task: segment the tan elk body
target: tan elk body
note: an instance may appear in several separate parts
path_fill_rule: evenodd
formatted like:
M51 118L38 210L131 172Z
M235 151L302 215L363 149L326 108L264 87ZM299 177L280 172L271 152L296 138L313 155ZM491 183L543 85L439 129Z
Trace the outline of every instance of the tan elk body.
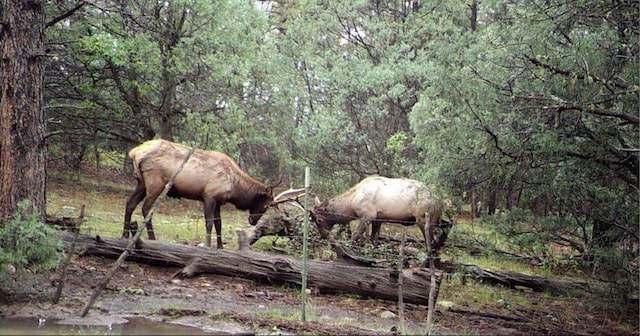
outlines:
M226 203L230 203L240 210L249 210L249 223L254 226L260 217L273 202L272 187L253 178L246 173L228 156L221 152L196 149L182 170L176 177L174 183L167 196L201 201L204 205L206 236L206 246L211 247L211 229L215 225L217 240L217 247L222 249L220 206ZM130 225L132 213L136 207L143 199L142 212L145 217L153 204L186 157L191 148L187 146L164 140L149 140L134 148L128 154L132 160L138 184L126 203L124 224L122 238L128 238L131 230ZM150 220L147 226L149 239L156 239Z
M440 222L442 211L442 202L429 191L422 182L404 178L391 178L375 175L364 179L345 192L322 203L317 200L312 215L320 231L324 238L335 224L348 224L351 220L359 219L360 223L353 233L352 240L359 241L369 223L371 223L371 238L375 240L379 232L382 222L397 223L404 225L418 225L426 241L424 229L427 214L432 228Z

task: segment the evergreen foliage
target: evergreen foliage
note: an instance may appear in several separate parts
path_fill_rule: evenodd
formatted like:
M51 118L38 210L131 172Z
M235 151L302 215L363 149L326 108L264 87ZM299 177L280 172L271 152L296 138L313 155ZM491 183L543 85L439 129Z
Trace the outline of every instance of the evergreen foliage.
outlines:
M231 154L254 176L273 181L284 175L296 186L304 183L303 168L310 165L315 193L326 199L371 174L420 179L435 186L458 203L478 205L485 224L494 226L511 249L548 263L542 252L552 243L567 246L590 267L604 260L628 260L620 269L639 257L639 201L640 97L638 27L640 4L636 1L408 1L275 1L271 2L183 0L168 2L111 1L91 5L46 30L50 51L46 92L51 131L65 131L48 142L53 153L76 166L85 159L87 146L123 152L145 139L161 137ZM48 2L50 16L65 11L70 2Z
M19 278L24 276L31 272L36 272L50 269L56 266L60 259L59 251L62 247L62 241L51 226L41 222L37 213L27 213L28 206L26 200L18 204L19 209L9 221L5 222L4 226L0 228L0 269L0 282L9 281L12 276Z

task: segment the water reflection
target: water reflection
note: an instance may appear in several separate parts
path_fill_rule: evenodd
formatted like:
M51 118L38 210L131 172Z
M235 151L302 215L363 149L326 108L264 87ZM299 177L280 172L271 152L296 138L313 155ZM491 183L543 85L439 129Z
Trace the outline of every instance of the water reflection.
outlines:
M57 324L55 320L22 318L5 318L0 320L0 335L211 335L213 334L197 328L167 323L155 322L147 319L139 318L130 319L128 323L116 324L105 326L67 325ZM231 335L228 333L224 333L216 332L217 335Z

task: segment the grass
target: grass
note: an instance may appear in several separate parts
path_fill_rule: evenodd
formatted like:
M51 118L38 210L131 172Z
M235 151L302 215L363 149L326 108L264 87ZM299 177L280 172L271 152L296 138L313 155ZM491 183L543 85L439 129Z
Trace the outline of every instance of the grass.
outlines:
M532 294L529 292L521 292L498 286L490 286L473 281L462 282L459 277L449 280L442 280L438 300L451 302L454 306L463 307L474 307L474 309L492 308L495 309L508 309L514 307L518 307L527 306L531 304L533 296L526 294Z
M359 323L353 318L346 316L339 317L319 314L319 313L313 303L313 299L309 299L306 305L305 320L310 322L329 323L335 326L359 326ZM277 320L296 321L300 321L301 317L301 313L299 310L294 312L285 310L275 306L270 308L263 310L257 312L257 315Z
M104 237L120 237L121 233L126 199L135 187L135 180L126 178L112 179L96 174L70 174L50 171L47 195L47 214L68 217L77 217L81 206L86 205L82 233L99 234ZM581 301L575 298L562 298L544 293L535 293L525 290L517 290L487 285L471 280L464 281L460 275L455 274L442 280L438 300L452 302L455 307L476 310L490 309L497 310L512 310L542 307L549 309L561 304L580 305ZM166 199L161 205L153 218L154 229L158 240L195 244L204 241L205 232L202 206L200 202L186 200ZM477 265L485 269L508 270L543 276L554 276L552 270L515 259L486 255L470 255L462 249L450 248L442 251L443 259ZM236 209L231 205L226 205L222 208L223 238L226 249L235 249L237 244L236 230L241 229L251 234L253 228L247 222L247 213ZM459 220L450 234L450 239L466 238L470 241L480 237L494 237L490 226ZM275 245L283 248L287 247L288 238L262 237L252 248L259 250L270 250L275 238ZM382 225L382 232L391 235L405 231L417 237L422 236L417 227L403 227L395 225ZM580 322L585 309L575 310L558 308L565 320ZM262 313L273 318L297 320L299 312L289 313L270 309ZM637 330L637 326L627 321L612 322L613 315L606 319L623 330ZM135 212L133 220L142 221L139 207ZM311 310L310 319L320 319ZM495 241L496 246L501 247L501 242ZM295 289L284 288L282 290L299 290ZM171 310L172 306L163 308ZM351 300L346 295L345 300Z

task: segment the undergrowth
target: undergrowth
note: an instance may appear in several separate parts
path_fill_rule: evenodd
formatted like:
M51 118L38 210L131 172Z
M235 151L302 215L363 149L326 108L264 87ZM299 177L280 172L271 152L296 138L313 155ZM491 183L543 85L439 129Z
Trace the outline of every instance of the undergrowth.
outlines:
M0 270L0 282L3 288L7 286L13 281L17 282L29 274L54 268L60 260L60 251L62 247L62 242L52 227L40 221L38 212L29 211L29 202L23 201L18 204L18 209L9 221L0 228Z

